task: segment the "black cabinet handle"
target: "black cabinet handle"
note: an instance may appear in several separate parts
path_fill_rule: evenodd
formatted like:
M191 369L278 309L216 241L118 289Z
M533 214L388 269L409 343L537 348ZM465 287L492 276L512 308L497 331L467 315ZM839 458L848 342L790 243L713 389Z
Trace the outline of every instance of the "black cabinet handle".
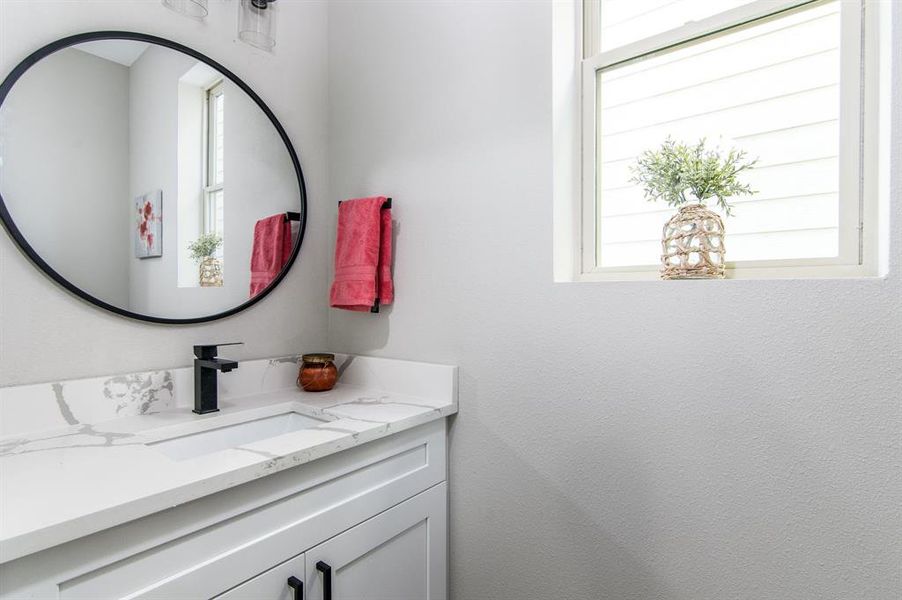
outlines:
M287 579L287 585L294 590L294 600L304 600L304 583L296 577L292 576Z
M332 570L330 565L322 561L318 561L316 564L316 569L322 573L323 577L323 600L332 600Z

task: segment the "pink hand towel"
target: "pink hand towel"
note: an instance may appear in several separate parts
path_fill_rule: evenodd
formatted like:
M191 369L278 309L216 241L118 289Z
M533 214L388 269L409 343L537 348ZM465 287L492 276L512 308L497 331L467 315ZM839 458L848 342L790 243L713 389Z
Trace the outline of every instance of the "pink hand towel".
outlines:
M250 297L254 297L266 288L278 276L291 255L292 247L291 223L285 218L285 214L281 213L257 221L254 230L254 236L250 268Z
M332 307L355 311L369 311L380 304L390 304L393 300L393 283L391 275L392 245L392 221L390 208L382 208L388 198L376 197L347 200L340 204L339 209L335 257L335 277L330 294L330 303Z

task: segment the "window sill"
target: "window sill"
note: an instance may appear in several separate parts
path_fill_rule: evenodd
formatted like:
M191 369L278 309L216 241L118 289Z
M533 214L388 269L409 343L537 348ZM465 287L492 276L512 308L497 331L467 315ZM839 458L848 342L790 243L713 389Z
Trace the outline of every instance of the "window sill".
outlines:
M665 280L661 279L657 267L641 270L603 270L581 273L572 278L558 281L575 283L588 282L656 281L670 283L684 281L764 280L813 279L884 279L885 274L878 273L877 270L858 265L850 265L844 266L832 265L826 266L762 267L749 267L727 268L725 280L697 279Z

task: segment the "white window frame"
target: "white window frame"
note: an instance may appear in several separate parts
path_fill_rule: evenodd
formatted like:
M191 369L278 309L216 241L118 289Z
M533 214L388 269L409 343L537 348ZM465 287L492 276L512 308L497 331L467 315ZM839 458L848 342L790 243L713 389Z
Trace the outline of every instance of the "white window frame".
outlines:
M877 275L878 249L878 152L880 95L878 76L881 47L879 40L880 0L841 0L841 35L840 114L839 257L822 258L726 262L727 278L856 277ZM580 70L581 120L580 209L579 244L574 253L578 281L657 279L660 265L617 267L601 267L598 263L598 228L596 188L596 142L598 138L596 115L597 72L602 69L660 52L732 29L783 16L789 11L804 10L827 0L761 0L604 52L598 52L598 22L599 0L583 0L578 15L582 54ZM859 148L849 153L844 148Z
M203 233L211 233L215 231L216 218L213 200L217 192L222 192L224 188L224 177L222 182L214 182L217 167L215 153L213 149L218 133L214 116L213 103L216 98L224 94L223 80L219 80L204 91L204 140L203 147L204 159L203 216ZM222 237L225 232L217 232Z

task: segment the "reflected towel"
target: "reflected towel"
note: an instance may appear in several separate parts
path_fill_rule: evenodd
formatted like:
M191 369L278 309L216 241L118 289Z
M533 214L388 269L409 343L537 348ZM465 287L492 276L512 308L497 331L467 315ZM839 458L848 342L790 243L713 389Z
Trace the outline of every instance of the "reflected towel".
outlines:
M393 283L391 273L392 247L392 231L391 208L381 208L386 203L387 197L376 197L346 200L340 204L339 209L335 256L335 278L330 291L330 306L353 311L370 311L375 304L390 304L393 300Z
M250 269L250 297L254 297L269 286L282 270L291 255L292 245L291 223L285 218L285 214L281 213L257 221L254 230L254 235Z

